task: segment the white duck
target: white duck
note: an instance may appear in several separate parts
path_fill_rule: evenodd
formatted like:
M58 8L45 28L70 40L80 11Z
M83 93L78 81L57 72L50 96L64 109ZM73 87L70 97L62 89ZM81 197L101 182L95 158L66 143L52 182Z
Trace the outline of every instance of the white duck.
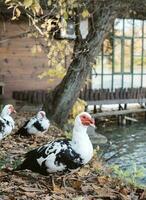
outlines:
M47 132L48 129L50 125L50 123L46 116L46 113L43 111L39 111L36 116L33 117L27 121L25 123L15 134L23 135L24 136L37 135L42 134L46 132Z
M12 131L13 128L14 130L14 124L15 124L13 119L10 115L14 112L15 114L16 112L13 106L13 105L9 104L5 106L2 111L0 117L0 140L1 140L11 133Z
M26 154L26 158L21 165L20 165L14 170L21 170L28 169L34 172L37 172L44 175L48 175L48 173L70 170L71 170L75 169L84 165L90 161L93 155L93 147L91 142L87 133L87 130L88 126L95 126L94 121L91 117L87 112L83 112L77 116L75 120L75 124L74 124L72 140L71 141L67 139L60 139L47 143L47 144L40 147L31 151Z

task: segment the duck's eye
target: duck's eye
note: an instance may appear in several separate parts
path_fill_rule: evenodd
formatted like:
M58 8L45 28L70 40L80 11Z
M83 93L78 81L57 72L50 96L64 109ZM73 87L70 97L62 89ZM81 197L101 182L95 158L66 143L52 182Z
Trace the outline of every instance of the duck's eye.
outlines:
M87 116L82 116L83 119L87 118L85 117Z

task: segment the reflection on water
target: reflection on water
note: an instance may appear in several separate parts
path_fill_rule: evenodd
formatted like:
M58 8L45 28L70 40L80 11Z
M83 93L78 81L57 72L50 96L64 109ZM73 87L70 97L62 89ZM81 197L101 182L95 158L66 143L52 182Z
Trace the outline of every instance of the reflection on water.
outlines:
M138 166L146 168L146 123L137 123L126 127L121 127L115 126L108 128L103 128L99 131L108 138L109 144L108 144L102 148L104 148L104 158L107 159L113 156L114 155L116 155L107 162L110 164L117 164L123 169L127 169L134 163ZM142 182L146 184L146 177Z

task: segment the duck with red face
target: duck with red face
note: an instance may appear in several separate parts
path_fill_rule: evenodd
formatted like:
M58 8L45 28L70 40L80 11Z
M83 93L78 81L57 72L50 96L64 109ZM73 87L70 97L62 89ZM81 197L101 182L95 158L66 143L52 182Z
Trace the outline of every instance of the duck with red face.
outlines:
M87 112L82 112L76 117L73 130L72 140L64 139L60 139L53 141L50 142L31 151L27 153L25 159L22 164L15 169L16 170L21 170L28 169L34 172L36 172L44 175L48 175L48 173L67 171L69 171L80 167L84 165L90 161L93 155L93 147L91 142L87 133L87 128L90 126L95 127L95 125L94 121L91 117Z
M40 134L43 134L48 131L50 124L49 120L47 119L46 114L44 111L39 111L36 116L35 116L31 118L27 121L25 123L15 134L18 134L24 136L29 136L34 135L36 136Z
M10 115L13 113L17 113L16 112L14 108L13 105L9 104L5 106L4 107L1 113L0 118L0 140L1 140L10 134L14 128L14 124L15 124L13 119Z

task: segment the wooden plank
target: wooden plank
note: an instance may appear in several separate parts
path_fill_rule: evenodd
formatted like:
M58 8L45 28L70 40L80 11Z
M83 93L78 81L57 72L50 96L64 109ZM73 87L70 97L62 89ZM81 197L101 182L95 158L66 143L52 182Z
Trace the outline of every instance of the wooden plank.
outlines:
M91 115L96 118L110 116L127 115L126 114L134 113L145 112L146 112L146 108L144 109L138 109L128 110L124 110L110 111L98 113L92 114Z
M133 103L140 103L138 104L142 103L146 103L146 98L140 98L138 99L120 99L106 100L101 100L91 101L87 101L87 104L90 105L103 105L118 104L126 104L130 103L128 104Z

